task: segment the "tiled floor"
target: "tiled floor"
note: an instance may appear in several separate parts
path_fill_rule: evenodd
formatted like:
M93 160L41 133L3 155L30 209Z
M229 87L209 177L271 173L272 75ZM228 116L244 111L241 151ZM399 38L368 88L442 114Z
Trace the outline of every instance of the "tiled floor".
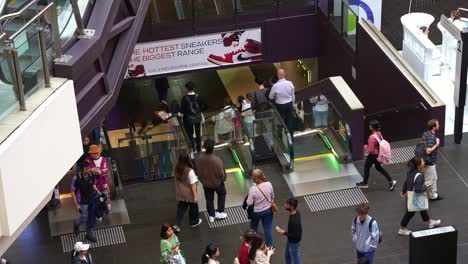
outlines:
M159 230L161 223L168 222L173 223L175 219L175 206L172 180L128 186L122 198L126 201L132 224L124 226L126 244L109 247L95 248L92 252L97 263L158 263L159 255ZM433 218L442 219L444 225L453 225L459 230L458 263L467 263L468 259L468 200L468 165L465 157L468 153L468 142L454 146L452 137L447 137L445 147L440 152L437 168L439 176L439 189L445 200L435 203L431 203L430 214ZM300 207L304 229L302 255L304 263L337 264L355 263L354 248L349 235L351 222L354 215L353 208L342 208L314 213L311 213L303 198L300 198ZM363 191L371 204L371 213L379 222L385 237L377 252L375 263L379 264L390 263L408 263L408 238L401 237L396 234L405 204L398 194L407 170L403 164L392 164L386 168L399 183L395 192L388 192L385 179L372 170L369 190ZM4 255L16 263L69 263L69 254L62 253L60 238L51 238L48 231L47 215L43 211ZM210 229L206 223L196 228L189 228L185 222L179 237L184 251L190 263L199 263L204 246L210 242L216 243L221 249L220 263L231 263L238 250L240 234L248 228L248 223ZM282 203L292 194L278 167L271 165L262 167L275 187L277 202ZM284 238L274 234L274 244L277 249L271 263L276 264L283 263ZM287 213L283 211L275 216L274 224L283 227L287 226ZM409 225L412 230L424 229L424 225L417 215ZM358 171L362 171L363 161L355 163Z

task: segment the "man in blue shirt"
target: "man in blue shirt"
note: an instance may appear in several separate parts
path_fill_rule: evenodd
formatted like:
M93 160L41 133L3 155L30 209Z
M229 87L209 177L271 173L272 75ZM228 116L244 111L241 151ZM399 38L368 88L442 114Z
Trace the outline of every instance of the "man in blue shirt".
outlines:
M425 162L425 167L423 172L426 180L433 183L427 189L427 193L431 201L435 201L444 199L437 193L437 173L436 168L437 154L437 150L440 145L440 139L435 135L439 128L439 123L437 119L432 119L427 122L427 126L428 130L423 133L422 139L425 143L425 152L423 157Z

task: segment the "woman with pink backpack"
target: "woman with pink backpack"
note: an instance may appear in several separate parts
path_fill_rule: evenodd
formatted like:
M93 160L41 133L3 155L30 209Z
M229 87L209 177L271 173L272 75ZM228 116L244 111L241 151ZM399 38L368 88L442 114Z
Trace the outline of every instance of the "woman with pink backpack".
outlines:
M387 164L390 162L391 154L390 146L388 142L383 139L381 132L381 125L379 121L375 120L371 120L369 123L369 127L371 134L368 139L368 144L364 145L364 151L368 154L365 161L364 172L364 178L362 182L356 184L357 187L362 188L368 188L368 183L370 167L371 168L373 164L378 172L379 171L388 181L389 183L389 191L393 191L397 181L393 180L386 170L382 166L382 164Z

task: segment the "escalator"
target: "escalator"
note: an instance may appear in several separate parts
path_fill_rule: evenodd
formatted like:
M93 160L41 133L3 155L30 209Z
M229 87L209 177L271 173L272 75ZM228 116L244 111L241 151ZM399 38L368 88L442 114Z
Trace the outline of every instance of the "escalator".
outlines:
M214 153L218 155L223 160L225 168L227 172L240 171L245 177L249 177L254 167L254 163L252 153L254 153L254 147L251 143L251 137L249 129L244 119L237 109L230 106L205 117L205 124L203 127L203 139L212 139L215 143Z

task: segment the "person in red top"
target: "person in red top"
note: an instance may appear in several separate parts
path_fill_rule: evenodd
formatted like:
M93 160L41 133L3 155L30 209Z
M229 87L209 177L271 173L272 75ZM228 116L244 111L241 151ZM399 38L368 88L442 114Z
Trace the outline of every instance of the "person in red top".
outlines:
M241 245L238 256L238 263L241 264L250 264L250 261L248 256L252 241L253 236L255 235L255 231L253 230L247 230L241 237L242 245Z
M381 132L381 125L379 121L375 120L371 120L369 123L369 127L371 134L368 139L368 144L364 146L364 151L368 153L367 157L365 161L364 172L364 178L362 182L356 184L357 187L362 188L368 188L369 171L373 164L375 166L376 170L380 172L389 182L389 191L393 191L397 181L393 180L386 170L381 166L381 163L377 159L379 152L379 144L376 137L383 139Z

